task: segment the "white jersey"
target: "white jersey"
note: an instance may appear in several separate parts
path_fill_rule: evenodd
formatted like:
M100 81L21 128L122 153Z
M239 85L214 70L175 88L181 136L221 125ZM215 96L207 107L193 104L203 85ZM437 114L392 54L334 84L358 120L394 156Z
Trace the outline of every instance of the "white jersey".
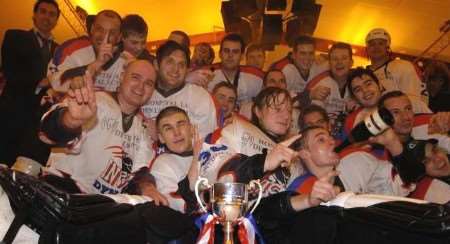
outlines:
M343 97L341 95L338 83L330 76L329 72L325 72L318 75L312 80L307 84L306 89L311 90L318 86L322 86L326 87L330 89L330 95L323 101L316 100L312 100L312 103L318 105L322 107L326 110L329 117L332 121L335 121L340 113L344 113L347 101L351 99L349 94L348 89L345 89L345 93Z
M262 153L264 149L270 150L276 143L257 127L243 119L235 118L232 123L214 132L207 142L212 144L204 143L199 157L200 165L200 170L199 175L208 179L209 183L220 182L235 182L234 172L222 172L226 164L237 154L242 154L247 156L251 156ZM274 174L270 174L260 181L263 187L263 196L267 196L286 189L287 183L280 180L279 176ZM291 175L287 179L292 180L303 173L303 168L297 164L292 164L289 170Z
M93 45L87 36L72 39L67 41L58 47L53 58L50 62L48 66L47 76L53 89L60 92L67 92L71 83L67 82L62 83L60 79L62 74L67 70L78 67L86 66L95 61L96 57ZM111 66L106 71L101 71L95 78L95 85L97 89L108 91L115 92L120 83L120 77L124 69L124 65L126 64L126 60L120 56L119 56Z
M299 70L293 61L289 54L288 56L274 63L271 67L282 71L286 77L287 89L288 91L296 93L303 92L308 82L309 82L313 79L318 75L322 73L328 69L326 65L319 65L314 62L309 72L309 76L305 80L302 76Z
M47 170L50 173L62 176L64 175L70 175L82 191L89 194L104 193L114 194L119 193L128 184L129 180L133 177L133 173L143 167L148 167L154 156L149 138L143 125L143 118L139 114L134 117L131 128L125 133L122 124L122 113L118 104L111 95L103 92L96 92L97 112L96 118L83 125L83 133L82 137L73 148L62 153L51 153Z
M450 199L450 185L437 179L429 177L425 177L420 181L415 184L405 184L402 180L390 161L384 160L377 158L371 153L363 149L357 149L351 148L343 151L339 154L341 159L337 169L340 172L339 177L347 191L352 191L356 193L364 193L397 196L406 196L441 204L447 203Z
M403 92L408 95L411 100L421 101L427 105L428 103L428 94L425 85L422 81L421 76L418 69L411 62L404 60L394 59L390 60L380 67L375 70L374 69L374 73L387 91L399 90Z
M214 86L223 81L227 81L237 87L237 100L238 104L247 101L251 101L259 93L262 88L263 80L264 76L264 72L257 68L256 67L239 65L239 70L233 80L228 80L225 75L220 66L220 63L212 66L215 68L214 72L214 76L212 80L208 85L208 89L211 93L214 87Z
M154 120L161 110L169 106L176 106L183 109L187 112L191 122L199 127L200 136L204 137L208 134L214 131L217 127L217 114L214 102L210 94L203 88L199 86L191 84L185 84L181 89L166 97L164 96L156 89L151 98L141 109L146 118Z
M176 210L181 212L185 212L186 208L186 204L183 198L176 193L178 190L178 183L187 177L188 172L192 162L193 156L182 156L172 153L163 153L156 158L152 165L150 173L155 177L155 179L158 191L162 194L167 198L169 203L169 207Z
M416 187L412 184L406 186L397 173L396 174L391 163L390 162L378 159L368 152L362 150L358 151L345 150L339 154L341 159L337 169L340 172L339 176L346 190L358 193L378 194L396 196L408 196Z

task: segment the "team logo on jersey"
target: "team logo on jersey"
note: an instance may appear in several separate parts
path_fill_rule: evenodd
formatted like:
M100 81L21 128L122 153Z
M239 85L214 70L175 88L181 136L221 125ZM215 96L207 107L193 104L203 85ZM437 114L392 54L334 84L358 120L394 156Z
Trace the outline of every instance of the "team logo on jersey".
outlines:
M111 146L104 149L111 150L112 157L108 160L107 165L98 178L94 182L93 186L103 194L105 193L114 194L119 193L128 183L132 176L133 161L123 149L122 147L118 146Z

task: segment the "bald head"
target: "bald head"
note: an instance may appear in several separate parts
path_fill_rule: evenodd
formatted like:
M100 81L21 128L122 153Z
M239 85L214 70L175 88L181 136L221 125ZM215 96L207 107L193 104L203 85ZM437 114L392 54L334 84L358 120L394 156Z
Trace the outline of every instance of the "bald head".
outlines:
M122 108L122 112L126 113L130 113L135 111L138 109L148 101L153 93L156 80L156 72L154 67L149 61L145 60L137 60L129 63L125 69L121 84L118 90L118 96L119 102Z

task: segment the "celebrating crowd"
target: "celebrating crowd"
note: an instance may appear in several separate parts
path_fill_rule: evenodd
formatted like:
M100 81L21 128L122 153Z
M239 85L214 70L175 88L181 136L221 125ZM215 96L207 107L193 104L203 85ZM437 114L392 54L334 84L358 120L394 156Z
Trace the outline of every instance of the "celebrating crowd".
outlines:
M144 243L152 236L162 242L174 239L188 243L196 241L200 231L194 225L194 219L201 214L194 194L195 184L201 176L211 182L248 182L259 179L263 187L263 198L254 215L266 243L279 243L292 236L282 220L297 218L297 213L329 201L344 191L413 198L443 204L450 202L450 102L448 65L436 62L428 64L424 73L411 62L394 58L390 50L391 36L384 28L376 28L366 34L366 51L371 64L366 67L353 67L352 46L338 41L329 48L326 62L317 62L315 39L309 36L298 36L286 56L272 64L266 64L265 50L256 43L247 45L239 34L228 32L221 41L218 54L208 42L195 45L191 56L189 35L179 30L172 31L166 42L160 45L154 55L147 51L148 28L144 18L134 14L122 17L115 10L103 10L96 14L88 26L88 35L67 40L58 45L51 33L58 21L61 10L54 0L38 0L33 7L33 28L29 30L7 30L3 39L1 68L6 84L0 98L0 110L4 117L0 122L0 162L17 171L32 175L37 181L69 194L103 194L118 202L124 196L141 197L131 213L151 219L164 219L173 224L173 231L165 235L155 230L158 222L146 221L129 213L120 221L105 220L105 224L96 226L98 233L129 220L140 226L152 225L151 230L136 236L127 230L131 225L124 225L124 235L106 237L93 235L88 229L79 229L77 235L86 237L82 244L90 241ZM393 116L393 124L381 133L361 142L350 143L340 150L335 148L351 137L352 130L372 114L384 108ZM220 63L212 63L217 55Z

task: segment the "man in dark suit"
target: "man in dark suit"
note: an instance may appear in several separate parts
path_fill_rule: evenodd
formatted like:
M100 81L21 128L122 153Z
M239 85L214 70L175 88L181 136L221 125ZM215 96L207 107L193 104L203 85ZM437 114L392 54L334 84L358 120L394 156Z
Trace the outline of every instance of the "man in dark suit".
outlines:
M38 0L35 4L33 10L33 21L34 27L30 30L7 30L4 37L1 51L3 71L6 84L3 92L0 98L0 112L3 116L0 122L1 133L0 140L0 162L11 164L15 161L18 154L19 146L22 139L29 129L35 125L36 114L39 106L39 100L36 94L39 83L45 84L47 66L57 45L53 40L51 32L56 25L60 12L58 4L53 0Z

